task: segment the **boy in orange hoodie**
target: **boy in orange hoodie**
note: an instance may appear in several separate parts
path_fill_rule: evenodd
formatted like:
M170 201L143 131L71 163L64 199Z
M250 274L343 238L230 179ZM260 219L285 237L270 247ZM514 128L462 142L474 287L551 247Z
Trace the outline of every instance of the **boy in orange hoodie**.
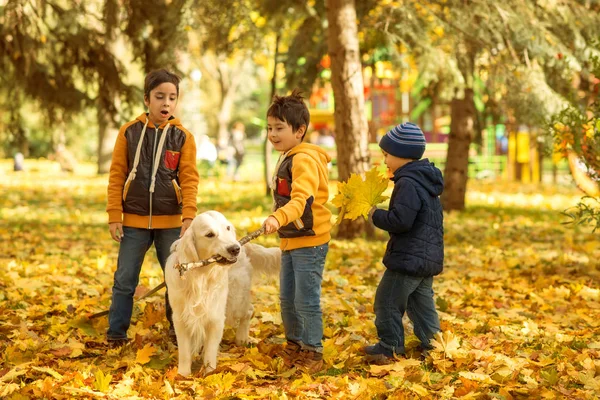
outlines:
M320 300L322 276L330 239L331 221L331 212L326 206L329 197L328 188L328 163L331 159L324 150L313 144L303 143L310 117L302 97L296 89L290 96L275 96L267 114L268 137L275 149L281 152L272 183L275 210L264 222L265 233L269 234L278 231L282 253L280 281L280 299L282 316L287 343L283 355L287 362L314 373L323 367L323 348L322 344L323 328Z
M133 296L138 283L142 264L146 253L153 243L163 272L170 252L171 244L181 236L189 226L197 211L196 200L199 177L195 164L196 148L193 135L182 126L179 120L172 115L177 105L180 78L165 69L150 72L145 78L144 91L144 102L149 111L121 127L115 144L109 176L107 213L111 237L120 244L109 313L109 327L106 338L112 347L126 343L133 307ZM173 341L175 337L172 321L172 312L166 293L165 298L167 318L170 324L169 335Z

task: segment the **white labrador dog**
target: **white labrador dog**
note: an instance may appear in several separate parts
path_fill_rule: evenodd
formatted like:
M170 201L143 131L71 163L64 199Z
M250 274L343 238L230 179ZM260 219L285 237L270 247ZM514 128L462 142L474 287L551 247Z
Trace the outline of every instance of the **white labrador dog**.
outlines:
M279 273L281 251L277 248L268 248L250 243L240 247L233 225L218 211L208 211L196 216L182 238L173 243L165 271L165 279L173 312L173 321L178 344L179 360L178 373L184 376L190 375L193 356L203 350L203 362L206 372L214 370L217 364L217 355L225 324L237 328L235 339L237 345L247 344L249 336L249 326L253 311L250 292L253 272L258 271L271 275ZM178 263L195 262L209 258L217 254L228 260L221 264L214 264L186 271L182 280L178 270L173 267Z

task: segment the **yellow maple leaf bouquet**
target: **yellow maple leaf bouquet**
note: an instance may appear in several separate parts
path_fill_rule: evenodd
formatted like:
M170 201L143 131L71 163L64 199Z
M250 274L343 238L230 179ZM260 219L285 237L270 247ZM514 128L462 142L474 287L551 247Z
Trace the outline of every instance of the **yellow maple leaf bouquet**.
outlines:
M361 216L368 220L368 214L372 207L388 199L388 196L383 196L383 192L387 189L390 180L379 172L377 167L374 167L366 173L364 178L357 174L352 174L347 182L342 182L338 183L338 192L332 200L332 204L340 209L336 223L337 226L343 219L354 220Z

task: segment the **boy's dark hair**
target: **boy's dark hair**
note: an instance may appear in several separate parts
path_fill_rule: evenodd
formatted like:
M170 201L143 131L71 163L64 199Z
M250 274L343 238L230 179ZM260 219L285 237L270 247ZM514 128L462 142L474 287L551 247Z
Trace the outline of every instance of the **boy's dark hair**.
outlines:
M295 133L303 124L305 127L305 131L302 138L303 140L310 121L310 115L300 90L295 88L289 96L281 96L275 95L267 112L267 117L274 117L289 124Z
M149 100L149 95L152 90L158 86L163 83L171 83L175 85L177 91L177 95L179 95L179 85L181 78L177 75L165 69L159 69L151 72L146 75L144 85L144 98Z

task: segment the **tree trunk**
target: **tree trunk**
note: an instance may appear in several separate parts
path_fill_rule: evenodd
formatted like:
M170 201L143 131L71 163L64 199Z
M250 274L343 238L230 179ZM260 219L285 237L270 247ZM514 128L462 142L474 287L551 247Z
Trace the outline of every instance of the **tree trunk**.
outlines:
M19 150L26 158L30 156L29 145L29 141L26 135L25 130L21 127L19 127L17 131L19 135L18 140L18 148Z
M111 117L110 107L106 107L106 103L107 99L102 99L100 98L98 102L97 111L98 133L97 162L97 174L104 174L109 172L114 146L119 130Z
M25 158L27 158L30 156L29 147L29 141L27 137L26 132L22 124L17 125L13 125L14 129L13 132L15 137L14 142L14 146L18 152L22 153Z
M233 106L233 95L232 91L228 90L227 92L222 92L222 99L219 106L220 108L217 115L218 131L218 138L217 140L221 149L226 148L229 142L229 131L228 127L230 123L231 119L231 114Z
M15 148L17 152L21 152L25 158L29 157L29 142L24 127L23 129L24 123L21 112L22 103L18 95L13 103L13 107L10 107L9 114L10 122L8 126L13 135L13 140L11 144L11 147ZM14 154L10 155L14 157Z
M264 166L265 192L266 196L271 196L271 190L270 185L273 172L271 170L271 166L272 144L268 138L268 130L264 140L263 150L264 160ZM273 73L271 81L271 87L270 100L271 102L276 93L277 75L277 66L279 54L279 45L281 37L280 30L278 29L276 36L275 50L274 55L274 66Z
M219 104L219 109L217 115L217 128L218 126L217 143L219 144L219 148L223 149L226 148L229 142L229 133L228 126L230 122L233 104L233 93L223 75L227 73L219 68L220 74L219 84L220 86L221 96Z
M464 89L464 99L454 98L451 103L451 124L448 144L447 159L444 174L444 191L442 197L442 203L445 210L463 210L465 206L465 197L468 174L469 149L474 133L473 131L474 127L475 109L473 99L473 89Z
M352 173L364 174L368 169L370 164L368 149L368 128L366 116L364 110L364 89L357 31L355 0L326 0L328 27L328 52L331 59L332 85L335 101L335 118L338 178L341 181L346 181ZM354 221L345 220L339 225L338 238L352 238L364 233L365 221L361 219Z
M231 122L231 116L234 104L235 96L241 80L244 61L240 61L239 68L230 68L222 56L217 58L218 82L221 89L221 93L220 108L217 115L218 129L218 133L217 142L220 148L225 148L229 142L229 125Z

